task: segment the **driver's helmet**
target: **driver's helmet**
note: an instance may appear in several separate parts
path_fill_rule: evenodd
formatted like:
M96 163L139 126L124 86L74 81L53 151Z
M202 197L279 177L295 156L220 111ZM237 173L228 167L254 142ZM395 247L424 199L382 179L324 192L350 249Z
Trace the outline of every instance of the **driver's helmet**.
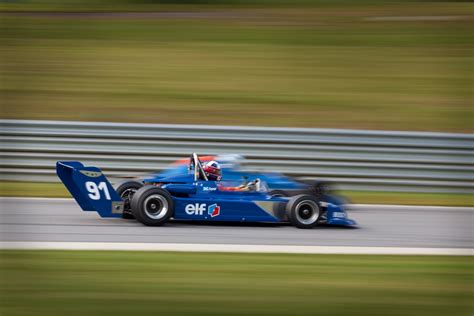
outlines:
M218 181L220 180L222 176L221 172L221 168L218 162L214 161L208 161L210 162L205 162L203 165L203 170L205 173L209 181L210 180Z

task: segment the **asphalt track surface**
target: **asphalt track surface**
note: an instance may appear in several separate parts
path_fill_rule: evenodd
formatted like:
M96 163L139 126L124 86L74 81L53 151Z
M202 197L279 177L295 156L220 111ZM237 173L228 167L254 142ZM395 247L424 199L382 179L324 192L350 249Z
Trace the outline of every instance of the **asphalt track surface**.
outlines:
M359 228L329 227L320 227L310 230L299 229L283 224L264 224L173 222L161 227L147 227L133 220L111 219L102 219L94 212L83 212L72 199L46 199L0 198L0 240L4 242L16 241L23 242L78 242L191 244L264 245L321 246L388 247L462 248L472 248L473 233L472 228L473 208L408 207L359 205L350 207L349 216L359 223Z

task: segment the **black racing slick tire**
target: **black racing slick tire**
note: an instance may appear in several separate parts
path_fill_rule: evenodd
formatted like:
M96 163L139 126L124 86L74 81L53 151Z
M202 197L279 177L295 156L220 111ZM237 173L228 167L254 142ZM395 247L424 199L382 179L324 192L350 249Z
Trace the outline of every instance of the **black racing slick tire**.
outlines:
M320 217L322 213L319 203L318 199L311 195L298 195L291 198L288 202L286 206L286 213L290 223L296 227L306 229L312 228L316 226Z
M313 195L318 198L320 198L328 194L332 191L332 186L330 183L326 182L310 180L304 180L303 183L307 185L307 189L305 194L309 194Z
M137 181L125 180L116 184L114 187L115 190L124 202L124 210L121 218L128 219L134 219L131 210L131 201L136 191L142 187L143 183Z
M314 182L312 185L312 190L316 197L322 197L325 195L330 193L331 189L331 187L329 183L325 182Z
M166 223L174 215L174 203L171 194L167 191L161 188L151 185L144 186L136 192L131 202L132 215L140 222L148 226L160 226Z

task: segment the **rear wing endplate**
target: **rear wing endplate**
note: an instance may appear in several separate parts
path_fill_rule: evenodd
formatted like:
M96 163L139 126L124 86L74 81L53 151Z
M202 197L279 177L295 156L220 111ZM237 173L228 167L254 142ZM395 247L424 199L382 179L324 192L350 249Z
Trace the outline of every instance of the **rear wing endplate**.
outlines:
M84 211L97 211L101 217L121 217L124 207L124 203L120 197L106 178L100 169L95 167L86 167L81 163L77 161L58 161L56 164L56 171L58 176L71 194Z

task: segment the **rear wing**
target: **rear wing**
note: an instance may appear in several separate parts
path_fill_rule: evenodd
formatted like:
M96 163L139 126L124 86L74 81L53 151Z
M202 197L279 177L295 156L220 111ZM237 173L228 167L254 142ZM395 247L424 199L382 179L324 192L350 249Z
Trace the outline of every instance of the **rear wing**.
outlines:
M71 194L84 211L97 211L101 217L121 217L124 209L124 203L121 198L106 178L100 169L95 167L86 167L81 163L77 161L58 161L56 164L56 171L58 176Z

